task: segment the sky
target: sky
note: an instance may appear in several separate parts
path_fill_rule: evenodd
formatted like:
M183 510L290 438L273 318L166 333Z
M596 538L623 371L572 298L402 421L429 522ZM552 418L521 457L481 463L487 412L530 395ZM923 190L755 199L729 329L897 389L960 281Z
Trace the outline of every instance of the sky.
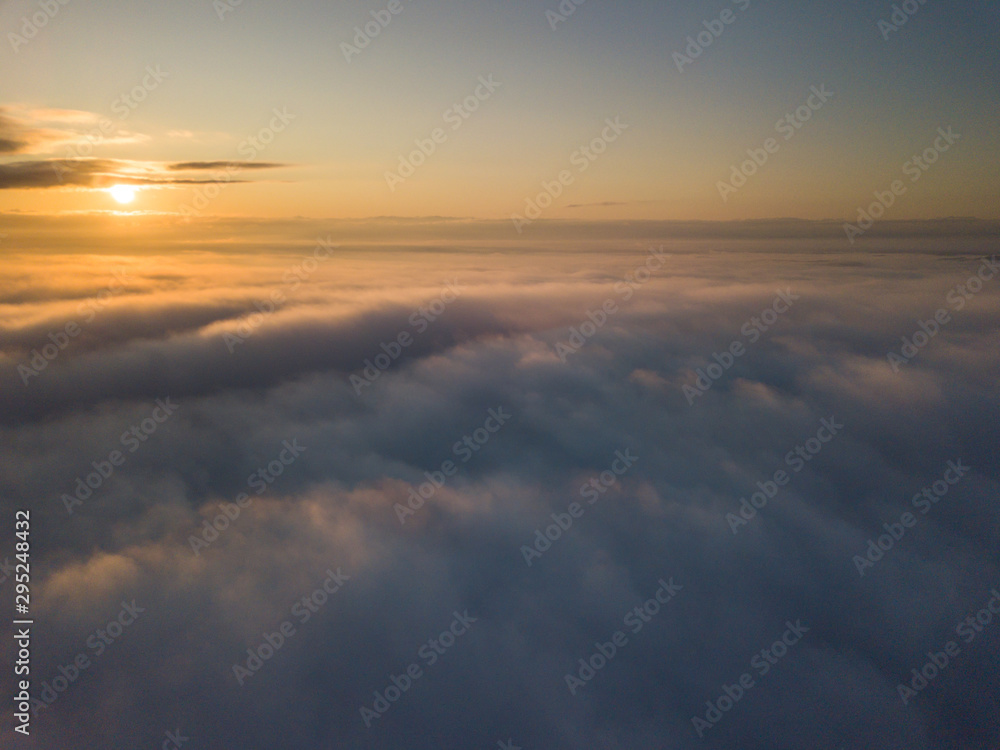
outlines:
M986 2L707 3L352 0L341 2L0 0L0 528L0 746L36 750L272 750L732 750L976 750L1000 747L1000 461L1000 227L997 6Z
M886 190L909 159L933 144L939 127L952 127L962 138L891 213L896 220L967 216L996 220L1000 203L992 167L998 155L996 9L990 2L926 3L896 32L878 28L893 13L891 4L799 2L793 9L761 0L681 6L653 2L585 3L559 21L557 3L404 2L368 45L346 54L343 47L386 6L361 2L279 4L248 0L235 6L198 2L167 5L143 2L67 3L29 40L22 27L37 5L9 0L0 5L3 127L33 134L26 145L0 154L0 211L45 212L111 210L117 205L107 190L117 176L152 180L128 209L176 213L194 207L198 186L176 180L220 180L205 167L179 173L168 165L223 162L240 166L202 214L332 218L447 216L508 219L567 168L574 178L544 215L554 219L734 220L776 218L851 219L876 190ZM122 160L122 164L72 165L88 172L79 185L24 188L22 163L70 157ZM746 185L723 201L717 184L771 136L782 146ZM833 94L787 141L774 125L807 102L813 85ZM393 184L385 177L440 127L445 138L412 176ZM571 157L601 135L607 118L617 118L628 127L580 172ZM679 66L674 58L726 10L732 14L705 51ZM294 118L260 150L240 146L270 125L276 108ZM480 75L497 83L464 119L451 108L477 91ZM93 150L83 145L103 117L110 121ZM130 107L120 99L138 86L141 101Z

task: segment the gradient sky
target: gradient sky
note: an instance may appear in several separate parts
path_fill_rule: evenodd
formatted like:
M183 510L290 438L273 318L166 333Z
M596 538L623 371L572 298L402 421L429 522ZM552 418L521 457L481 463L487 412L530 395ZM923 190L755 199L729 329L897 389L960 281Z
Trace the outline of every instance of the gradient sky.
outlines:
M544 218L633 219L853 218L858 207L901 175L902 163L932 143L938 127L952 125L963 139L894 207L890 218L1000 217L996 170L999 152L997 11L993 3L930 1L886 41L876 24L892 12L891 3L775 3L753 0L745 11L729 3L587 2L553 31L544 14L558 3L412 2L349 64L339 49L382 3L245 1L220 19L210 0L177 4L116 0L94 3L72 0L15 53L9 37L0 44L0 101L7 126L49 133L30 148L0 154L0 176L11 163L63 157L91 126L81 114L55 122L42 110L72 110L114 120L117 136L93 150L96 158L150 162L241 161L238 144L269 122L273 107L285 108L297 118L256 159L286 166L241 172L250 183L228 186L204 212L225 215L342 217L442 215L506 219L570 163L570 153L601 133L605 118L619 116L630 128L547 210ZM823 83L836 94L737 194L722 202L716 185L747 152L775 134L774 123ZM391 192L383 175L442 123L444 110L473 92L479 75L491 75L503 85L457 130L411 178ZM0 211L51 212L118 208L105 189L16 189L0 189ZM738 18L693 64L680 73L670 56L728 6ZM142 191L129 209L174 212L194 199L196 185ZM113 102L143 80L148 65L170 74L123 122L113 111ZM8 0L0 5L0 28L18 34L24 16L38 10L34 2ZM213 179L203 170L191 179Z

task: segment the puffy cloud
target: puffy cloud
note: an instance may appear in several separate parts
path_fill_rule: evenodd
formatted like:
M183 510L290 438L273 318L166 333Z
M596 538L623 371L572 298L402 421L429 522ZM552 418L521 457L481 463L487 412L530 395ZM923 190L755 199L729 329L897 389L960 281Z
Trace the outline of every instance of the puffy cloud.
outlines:
M494 747L500 738L524 747L942 747L958 738L984 746L995 740L996 624L965 645L954 625L985 606L1000 578L997 562L997 331L1000 279L989 282L897 375L885 358L977 268L985 243L961 238L905 255L873 242L862 253L829 252L829 239L766 247L747 241L664 239L667 261L642 282L650 248L631 237L581 249L570 244L360 243L349 226L331 224L336 250L307 268L320 226L247 227L269 247L202 247L189 254L130 252L91 260L49 252L47 267L15 254L3 294L1 433L11 457L0 468L1 512L32 506L37 629L34 676L41 683L82 650L95 662L36 724L39 747L68 747L79 736L101 738L109 746L140 746L179 726L194 746ZM951 638L963 652L906 707L896 688ZM854 559L907 509L920 519L862 578ZM701 741L691 722L747 671L755 684ZM82 332L25 386L17 369L71 318ZM359 711L414 661L423 673L369 730ZM564 680L618 630L629 640L576 696ZM241 688L232 669L287 620L295 632ZM61 499L115 449L126 459L70 516ZM925 515L911 501L959 458L973 468ZM781 469L791 478L735 535L728 516ZM86 642L132 599L145 610L100 657ZM683 391L736 340L747 349L691 406ZM119 265L129 268L131 281L85 324L77 310ZM810 630L762 676L751 660L799 620ZM420 649L466 610L478 620L431 664ZM529 567L522 549L566 516L573 501L584 511ZM168 395L179 408L130 452L125 437ZM403 331L414 340L358 394L352 383ZM654 616L623 618L671 578L683 588ZM609 298L617 309L562 362L556 345L572 341ZM760 314L787 287L801 298L773 322ZM302 604L337 569L350 578L337 593ZM286 297L271 314L247 319L275 289ZM828 443L814 438L830 417L844 425ZM195 554L190 540L214 524L218 534ZM619 475L611 467L624 450L639 459ZM492 433L491 408L513 415ZM444 302L444 284L455 279L462 293ZM305 449L285 463L286 440ZM249 334L230 354L226 336ZM269 232L296 238L277 248Z

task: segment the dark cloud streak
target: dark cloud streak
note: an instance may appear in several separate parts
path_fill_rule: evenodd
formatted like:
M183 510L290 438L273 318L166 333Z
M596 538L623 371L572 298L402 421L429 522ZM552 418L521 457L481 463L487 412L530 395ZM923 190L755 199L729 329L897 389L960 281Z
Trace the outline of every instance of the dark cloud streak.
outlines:
M202 178L180 178L168 176L169 172L221 169L227 166L258 170L279 168L286 165L274 163L187 162L162 165L156 163L138 162L110 159L49 159L15 162L0 164L0 189L50 189L70 186L100 188L118 184L161 186L211 183L221 181L237 183L248 182L228 175ZM153 176L145 176L137 171L147 171Z

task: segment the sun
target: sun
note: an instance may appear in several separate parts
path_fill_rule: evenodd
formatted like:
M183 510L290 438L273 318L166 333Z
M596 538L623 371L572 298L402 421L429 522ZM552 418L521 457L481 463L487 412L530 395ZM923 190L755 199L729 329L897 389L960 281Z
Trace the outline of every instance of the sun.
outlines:
M136 189L129 185L120 184L109 188L109 192L114 199L118 202L124 204L132 202L135 197Z

